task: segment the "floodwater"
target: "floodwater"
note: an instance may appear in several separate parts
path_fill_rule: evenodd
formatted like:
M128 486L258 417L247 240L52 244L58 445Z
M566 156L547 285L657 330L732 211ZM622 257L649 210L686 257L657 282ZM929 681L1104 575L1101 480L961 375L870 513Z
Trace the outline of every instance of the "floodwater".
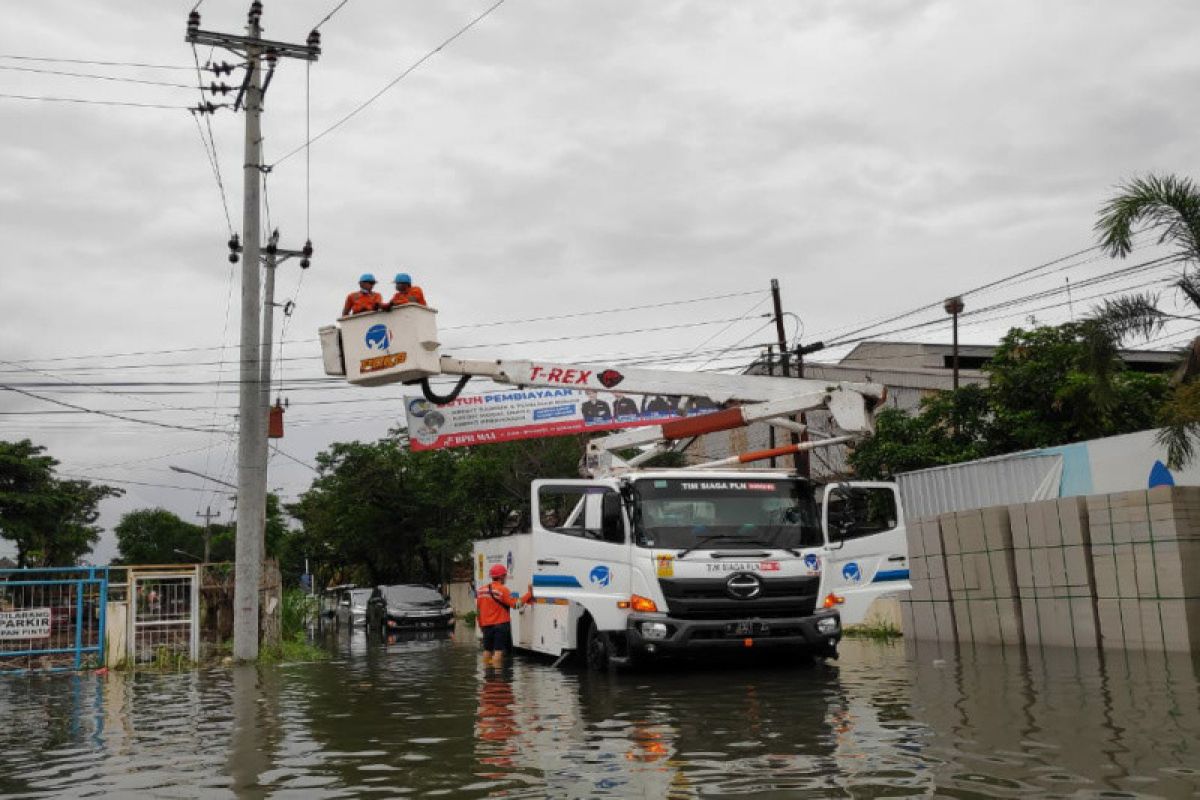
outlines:
M1194 797L1200 795L1200 695L1192 660L1138 654L1118 657L1058 652L1031 658L1000 649L949 652L859 641L844 642L840 662L802 667L779 665L592 676L523 658L499 671L482 669L473 635L466 631L454 639L422 640L369 647L361 637L338 641L334 661L263 668L218 668L180 673L95 674L0 678L0 795L23 797L144 796L171 797L522 797L537 798L844 797Z

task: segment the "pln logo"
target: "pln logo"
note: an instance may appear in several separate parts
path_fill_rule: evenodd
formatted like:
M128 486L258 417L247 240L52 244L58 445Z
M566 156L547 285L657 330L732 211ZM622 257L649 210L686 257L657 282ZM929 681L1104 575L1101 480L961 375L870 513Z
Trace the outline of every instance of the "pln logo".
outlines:
M803 562L806 569L810 571L820 571L820 558L815 554L809 553L804 556Z
M856 583L862 581L862 574L859 565L855 562L849 562L843 567L842 572L843 578L849 581Z
M376 324L367 329L365 336L365 343L368 349L385 351L389 348L391 339L390 331L385 324Z
M593 568L589 575L589 581L594 585L598 587L604 587L608 586L611 580L611 572L609 567L602 565Z

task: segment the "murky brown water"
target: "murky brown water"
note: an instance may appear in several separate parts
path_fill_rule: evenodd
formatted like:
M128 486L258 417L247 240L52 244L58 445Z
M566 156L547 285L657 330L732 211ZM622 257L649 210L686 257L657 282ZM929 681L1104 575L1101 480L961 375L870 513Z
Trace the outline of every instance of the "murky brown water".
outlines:
M417 641L370 649L361 639L342 643L336 662L165 674L53 676L0 679L0 791L4 796L363 797L899 797L1155 796L1177 798L1200 796L1200 694L1192 661L1140 656L1113 660L1062 652L1030 660L1001 649L949 655L927 650L906 656L904 647L846 641L841 662L808 668L711 669L595 677L524 659L498 673L481 669L472 637L455 640Z

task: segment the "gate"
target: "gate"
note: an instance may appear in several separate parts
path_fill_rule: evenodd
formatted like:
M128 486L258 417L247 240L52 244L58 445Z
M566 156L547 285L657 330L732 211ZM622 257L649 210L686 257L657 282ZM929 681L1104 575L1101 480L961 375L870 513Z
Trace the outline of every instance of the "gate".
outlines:
M177 569L159 568L143 571L136 568L129 568L128 589L129 617L128 656L132 664L154 661L199 660L199 566Z
M74 670L103 664L104 637L109 573L107 567L76 568L0 569L0 673Z

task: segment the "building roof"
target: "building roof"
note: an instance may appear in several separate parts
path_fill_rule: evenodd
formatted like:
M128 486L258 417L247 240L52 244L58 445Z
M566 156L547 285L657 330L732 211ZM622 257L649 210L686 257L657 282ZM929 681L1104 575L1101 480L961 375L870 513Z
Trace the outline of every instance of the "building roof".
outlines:
M884 341L865 341L858 344L837 363L846 366L864 365L930 369L943 371L952 369L953 349L952 344L936 343ZM1120 356L1130 369L1143 372L1168 372L1178 364L1180 352L1172 350L1121 350ZM993 357L998 348L998 344L959 344L959 359L960 373L967 369L977 370Z

